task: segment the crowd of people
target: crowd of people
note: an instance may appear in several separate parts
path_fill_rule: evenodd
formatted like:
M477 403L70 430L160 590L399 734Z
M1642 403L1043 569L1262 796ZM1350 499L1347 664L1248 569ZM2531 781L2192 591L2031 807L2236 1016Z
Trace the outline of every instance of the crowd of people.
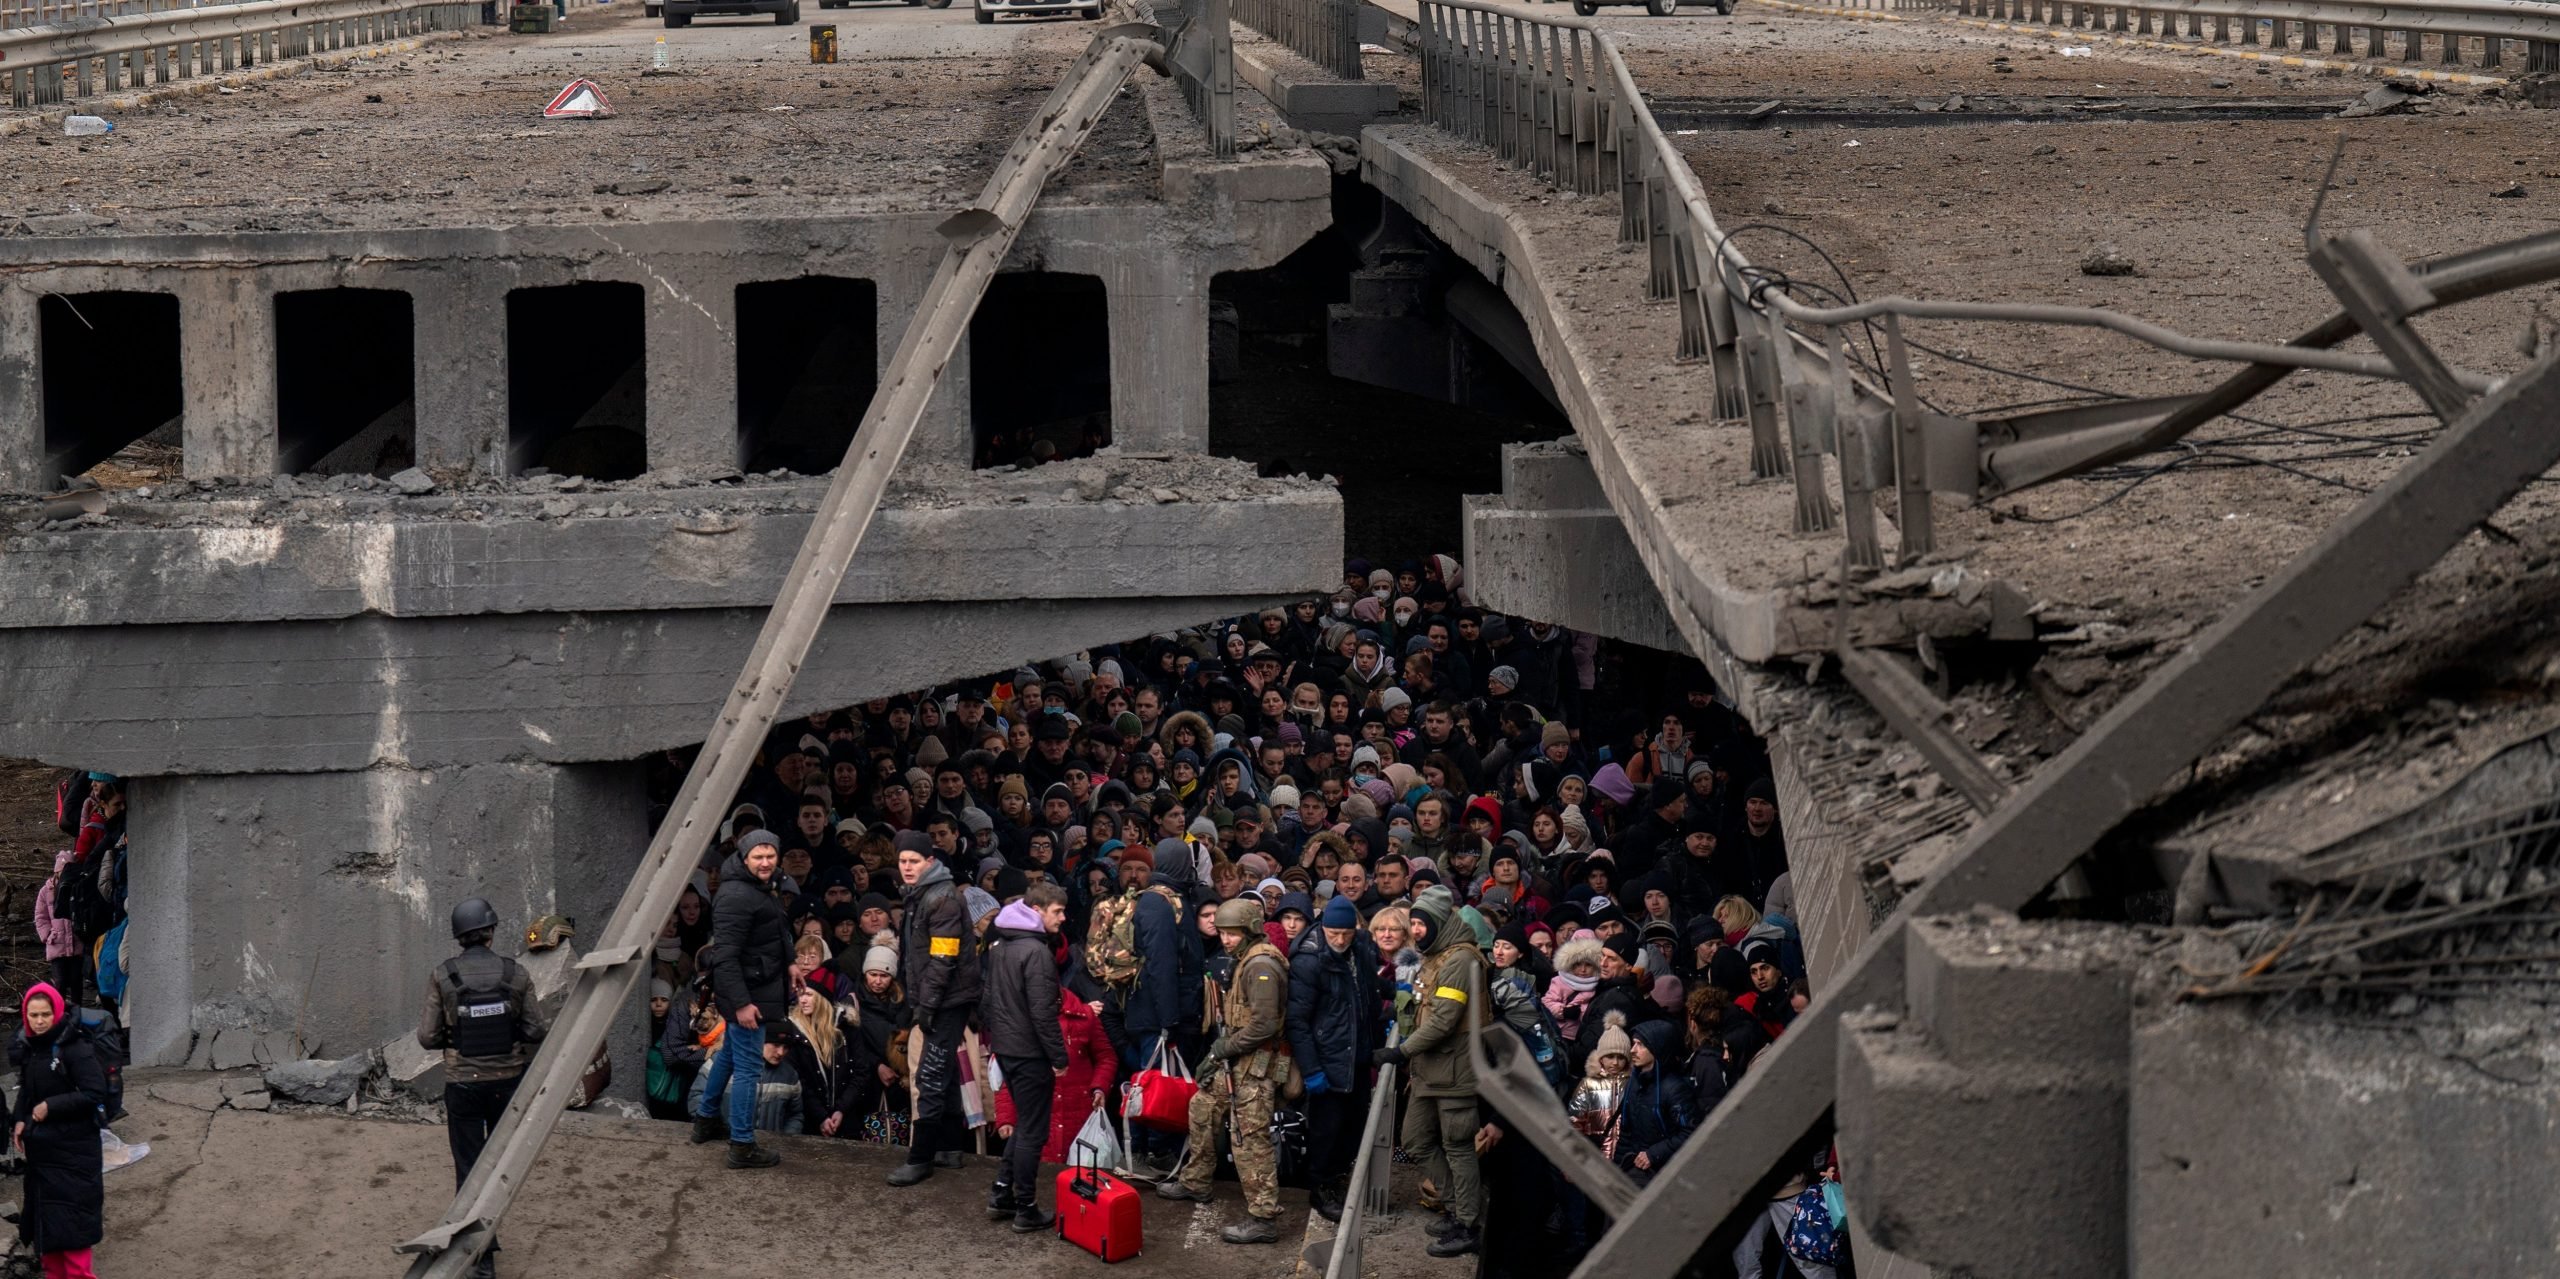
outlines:
M650 1104L747 1169L779 1161L758 1132L803 1132L904 1146L892 1185L921 1183L966 1149L1006 1152L988 1210L1025 1231L1046 1227L1037 1167L1078 1160L1098 1113L1122 1171L1168 1198L1207 1199L1225 1158L1243 1185L1246 1215L1224 1233L1238 1245L1276 1240L1280 1185L1304 1186L1316 1211L1338 1217L1379 1071L1398 1067L1400 1158L1417 1162L1437 1256L1485 1252L1488 1271L1532 1273L1594 1241L1608 1223L1477 1091L1470 1036L1511 1034L1549 1081L1574 1130L1639 1184L1657 1176L1809 999L1788 860L1765 751L1695 664L1473 606L1456 560L1349 565L1335 594L778 726L659 940ZM1766 1178L1756 1205L1698 1256L1701 1273L1826 1278L1847 1267L1835 1163L1819 1130ZM1124 1085L1185 1075L1198 1092L1172 1123ZM671 800L687 759L656 762L656 799Z

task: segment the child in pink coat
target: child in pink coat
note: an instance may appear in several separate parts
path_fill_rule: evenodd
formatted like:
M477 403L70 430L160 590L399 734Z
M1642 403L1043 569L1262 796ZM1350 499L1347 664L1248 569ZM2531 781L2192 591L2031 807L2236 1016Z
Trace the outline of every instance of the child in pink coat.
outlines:
M54 917L54 903L63 872L76 857L75 851L65 850L57 853L53 874L38 891L34 907L34 924L49 963L52 984L59 990L76 993L80 989L82 973L79 943L71 922Z

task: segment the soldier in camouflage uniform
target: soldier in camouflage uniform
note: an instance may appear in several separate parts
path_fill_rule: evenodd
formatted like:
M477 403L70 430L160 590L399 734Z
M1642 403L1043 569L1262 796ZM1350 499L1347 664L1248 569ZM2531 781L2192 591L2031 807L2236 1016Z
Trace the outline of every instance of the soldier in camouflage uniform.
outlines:
M1447 1218L1425 1228L1436 1240L1427 1250L1435 1258L1475 1253L1480 1247L1484 1195L1475 1143L1481 1124L1471 1052L1471 1033L1483 1014L1470 1008L1470 999L1482 991L1487 963L1467 925L1457 919L1455 901L1447 888L1435 883L1414 900L1414 921L1423 927L1424 963L1412 982L1414 1029L1396 1046L1379 1049L1372 1058L1379 1065L1410 1063L1410 1090L1399 1141L1405 1150L1423 1157L1424 1173L1445 1189Z
M1246 895L1220 904L1215 920L1227 953L1237 961L1221 1009L1222 1032L1209 1050L1200 1089L1190 1105L1190 1154L1178 1177L1159 1183L1158 1194L1168 1199L1210 1202L1220 1128L1232 1122L1232 1151L1247 1204L1248 1220L1224 1228L1221 1238L1239 1244L1276 1242L1280 1238L1277 1157L1272 1138L1273 1115L1296 1069L1283 1032L1289 970L1285 956L1267 940L1260 900Z

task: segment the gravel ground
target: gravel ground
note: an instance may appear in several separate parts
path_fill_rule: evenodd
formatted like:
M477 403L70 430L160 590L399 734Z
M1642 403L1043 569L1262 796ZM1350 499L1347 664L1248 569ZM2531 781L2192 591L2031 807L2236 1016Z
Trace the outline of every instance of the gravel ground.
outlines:
M115 135L75 140L41 128L0 139L0 169L12 179L0 202L0 234L24 219L85 212L129 233L501 224L545 220L793 217L954 205L973 195L1003 148L1096 27L1076 20L1014 20L978 27L965 4L941 11L902 6L826 12L841 32L838 65L808 63L806 29L747 19L706 19L677 32L644 18L637 4L589 12L552 36L473 35L378 59L163 102L120 117ZM1152 140L1141 105L1125 93L1061 184L1084 198L1141 199L1153 194ZM619 112L613 119L544 121L540 109L574 77L595 78ZM661 74L651 66L662 35L672 66Z
M35 895L49 875L54 853L69 843L53 824L52 789L55 769L33 761L0 759L0 1001L5 1001L5 1011L0 1013L0 1027L14 1027L18 991L46 975L46 964L31 922Z

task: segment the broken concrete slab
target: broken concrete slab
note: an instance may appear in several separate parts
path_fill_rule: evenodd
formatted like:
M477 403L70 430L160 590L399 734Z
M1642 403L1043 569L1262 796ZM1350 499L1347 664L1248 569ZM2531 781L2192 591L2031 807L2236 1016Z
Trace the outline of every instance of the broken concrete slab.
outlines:
M379 1051L382 1058L385 1077L395 1089L421 1099L433 1100L441 1097L445 1080L443 1052L421 1048L413 1035L404 1033L386 1042Z
M355 1095L358 1085L379 1063L379 1058L369 1052L334 1061L305 1059L272 1065L263 1074L269 1090L296 1101L320 1105L340 1105Z
M575 981L578 955L573 945L564 943L545 950L525 953L518 961L527 971L531 978L533 995L537 1005L547 1013L555 1011L557 1003Z
M210 1037L210 1045L205 1055L207 1066L213 1070L237 1070L260 1064L256 1056L258 1036L255 1032L239 1027L226 1027L215 1030Z
M219 1080L201 1077L155 1081L147 1086L146 1093L154 1099L200 1111L209 1112L220 1109L227 1099Z
M291 1030L271 1030L260 1035L253 1050L257 1065L272 1065L306 1058L309 1049L315 1049L316 1045L306 1046L300 1043L298 1035Z
M257 1091L236 1096L230 1100L230 1106L234 1109L245 1111L266 1111L272 1109L272 1095L265 1091Z

